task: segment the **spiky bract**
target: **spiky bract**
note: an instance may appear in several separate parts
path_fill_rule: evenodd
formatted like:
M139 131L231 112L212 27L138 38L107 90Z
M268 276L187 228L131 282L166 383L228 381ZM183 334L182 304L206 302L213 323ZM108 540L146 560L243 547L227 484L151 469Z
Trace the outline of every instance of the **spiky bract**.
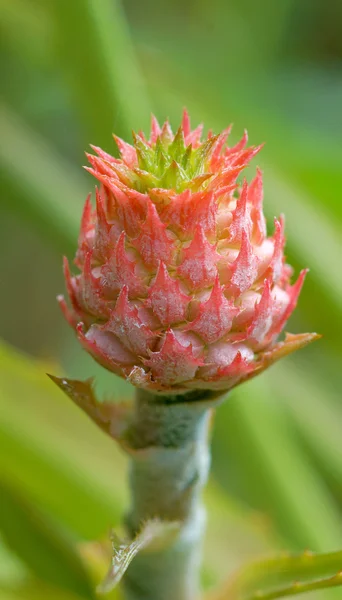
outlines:
M161 128L154 117L149 141L142 133L135 135L133 146L116 137L120 160L93 146L96 155L87 155L92 168L87 168L102 184L96 191L96 209L93 211L89 196L85 205L75 263L81 273L73 277L65 260L65 276L71 307L60 297L61 307L70 324L74 327L83 346L101 364L139 387L156 392L178 393L196 389L227 390L261 371L277 359L314 339L315 334L289 336L282 342L276 341L296 305L306 272L302 270L295 284L290 284L292 269L284 261L284 218L275 219L274 235L267 236L262 204L263 196L262 174L259 169L250 185L245 179L239 185L238 176L262 147L247 147L247 134L233 147L226 145L230 127L215 137L211 132L202 143L202 126L191 131L188 113L184 112L182 123L175 136L167 120Z

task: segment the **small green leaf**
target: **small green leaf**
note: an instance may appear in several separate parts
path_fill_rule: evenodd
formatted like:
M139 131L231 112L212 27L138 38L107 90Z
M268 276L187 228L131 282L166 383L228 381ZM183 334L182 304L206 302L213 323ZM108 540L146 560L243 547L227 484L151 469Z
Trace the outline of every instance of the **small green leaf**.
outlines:
M161 186L164 188L177 190L181 184L186 178L185 174L182 168L176 161L172 161L170 165L164 174L161 180Z
M193 163L193 175L196 176L202 174L203 169L210 157L212 151L217 140L219 136L217 135L210 138L201 145L198 150L194 152Z
M183 157L185 149L184 135L183 131L181 127L179 127L173 141L170 145L168 149L168 151L171 157L177 162L181 162L181 158Z
M210 596L211 600L272 600L280 597L299 594L304 592L340 586L342 585L342 551L320 554L315 554L308 551L300 554L281 555L277 557L254 562L241 569L230 581L214 594Z
M94 382L93 378L83 381L61 378L48 374L49 378L79 407L105 432L113 438L119 440L122 433L128 425L129 420L132 410L130 403L101 402L97 399L94 392Z
M154 166L154 170L157 176L162 176L168 163L168 159L161 140L159 136L156 141L155 151Z
M153 169L154 155L154 150L149 146L145 142L142 137L137 134L133 132L134 147L136 148L137 155L139 167L142 170L149 172Z
M187 170L189 165L191 161L192 152L193 152L192 144L189 144L186 149L183 156L181 161L181 165L185 171Z

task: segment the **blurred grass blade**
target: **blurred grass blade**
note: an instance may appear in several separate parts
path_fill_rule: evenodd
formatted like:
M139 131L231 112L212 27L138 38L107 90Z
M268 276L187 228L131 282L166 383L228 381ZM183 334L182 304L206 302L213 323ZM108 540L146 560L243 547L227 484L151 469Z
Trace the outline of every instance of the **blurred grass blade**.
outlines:
M32 62L36 66L44 66L51 58L53 34L52 34L53 26L45 8L37 3L28 3L27 0L0 0L0 29L2 39L11 50L13 52L23 57L26 63Z
M332 297L341 309L342 289L342 276L338 273L337 260L342 251L341 231L338 231L334 223L328 219L321 209L314 205L307 195L297 187L294 189L291 183L285 181L276 171L274 167L266 167L267 177L265 177L266 193L268 189L267 201L276 215L285 212L287 219L287 225L288 239L296 253L302 259L304 264L309 264L314 276Z
M40 581L31 579L20 585L18 582L10 586L4 586L0 585L0 599L3 600L84 600L84 596L75 593L65 589L55 587Z
M340 547L342 538L342 527L339 512L334 500L319 473L303 451L295 436L291 432L289 420L284 409L274 396L274 390L269 388L265 377L261 377L236 389L231 400L220 408L222 418L217 421L217 441L220 445L221 452L229 453L239 474L239 482L243 481L248 490L249 501L269 510L284 537L295 548L309 548L314 551L322 552L336 550Z
M43 368L4 345L0 345L0 445L2 449L0 456L0 478L12 488L18 489L34 504L42 507L77 535L89 539L107 535L111 527L118 523L125 496L123 485L123 457L110 438L102 434L100 430L56 388L46 375Z
M71 251L76 247L80 217L84 200L87 194L87 190L81 175L81 168L78 175L63 158L58 155L50 145L28 127L6 106L0 103L0 127L2 134L2 142L0 152L0 172L3 182L2 200L9 209L23 215L40 228L44 236L51 240L65 252ZM11 202L11 190L16 192L17 200L16 207Z
M57 527L49 520L22 499L19 494L4 483L0 483L0 529L9 547L23 560L36 576L44 581L79 594L82 598L90 599L94 597L87 573L83 564L71 541L64 537Z
M130 139L132 126L141 127L147 124L150 112L150 106L145 88L124 14L119 0L72 0L54 0L53 5L57 27L56 36L63 69L74 93L75 113L83 115L83 130L87 142L106 147L111 143L111 133L115 131L118 135Z
M342 480L342 437L341 433L342 419L342 410L339 397L326 389L324 395L322 391L324 387L324 382L319 380L317 376L301 371L291 364L285 364L269 373L269 381L274 394L284 401L289 411L289 415L315 460L329 480L333 480L340 487Z
M12 585L18 585L27 580L28 575L28 571L24 564L5 544L0 533L0 591L2 587L8 587Z
M269 600L285 596L291 596L305 592L323 589L342 585L342 550L334 553L314 554L307 552L297 555L284 555L252 563L243 568L220 590L210 596L210 600Z

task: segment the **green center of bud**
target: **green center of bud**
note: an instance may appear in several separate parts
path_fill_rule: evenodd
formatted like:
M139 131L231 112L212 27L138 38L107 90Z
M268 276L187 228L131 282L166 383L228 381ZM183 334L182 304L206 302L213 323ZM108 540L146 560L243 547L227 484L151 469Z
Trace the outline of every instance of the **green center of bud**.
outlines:
M186 189L197 191L206 187L208 181L213 175L210 171L210 157L218 136L214 136L195 148L190 144L185 147L184 134L180 127L175 136L171 136L167 131L162 133L157 139L155 143L149 144L137 134L133 134L134 140L134 146L137 152L138 166L134 171L138 179L133 182L134 187L140 191L145 192L152 188L174 189L178 194Z

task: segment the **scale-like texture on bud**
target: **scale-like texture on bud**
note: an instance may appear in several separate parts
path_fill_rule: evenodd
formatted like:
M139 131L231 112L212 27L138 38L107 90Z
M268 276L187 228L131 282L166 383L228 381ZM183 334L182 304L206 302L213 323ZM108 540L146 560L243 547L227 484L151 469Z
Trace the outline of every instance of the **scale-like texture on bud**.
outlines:
M153 117L150 140L146 140L142 133L134 136L134 146L115 138L122 158L114 158L97 147L92 147L96 154L87 156L92 167L88 169L100 183L94 211L89 197L85 204L75 263L81 273L73 277L65 260L65 276L71 307L60 297L61 307L84 347L99 363L138 386L156 392L175 393L195 389L227 390L257 373L282 356L310 342L316 334L288 335L282 343L276 341L296 305L306 272L302 270L295 284L290 284L292 269L284 261L284 219L275 220L274 233L268 238L262 205L263 195L262 174L260 169L251 183L236 183L240 174L262 147L246 147L247 133L233 148L226 145L229 129L216 136L209 133L205 141L201 142L202 128L191 130L188 114L184 112L182 124L174 136L168 121L161 127Z

